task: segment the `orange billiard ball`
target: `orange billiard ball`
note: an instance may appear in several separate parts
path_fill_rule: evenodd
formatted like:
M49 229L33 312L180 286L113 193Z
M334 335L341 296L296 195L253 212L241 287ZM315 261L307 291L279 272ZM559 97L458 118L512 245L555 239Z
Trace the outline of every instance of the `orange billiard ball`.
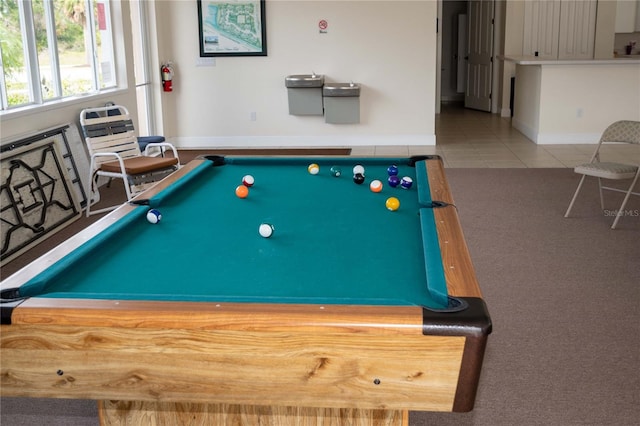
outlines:
M370 184L370 190L373 192L378 193L382 191L383 187L383 185L381 181L379 180L373 180Z
M249 192L249 190L247 186L243 185L239 185L236 189L235 192L237 197L241 198L245 198L248 196Z

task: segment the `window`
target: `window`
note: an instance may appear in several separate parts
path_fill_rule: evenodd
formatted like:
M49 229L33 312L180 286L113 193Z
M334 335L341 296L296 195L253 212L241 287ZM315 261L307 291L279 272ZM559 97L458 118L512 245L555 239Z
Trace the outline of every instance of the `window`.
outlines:
M110 0L0 0L0 53L2 73L0 84L1 110L30 105L36 105L73 96L96 93L102 90L116 87L116 78L111 19Z

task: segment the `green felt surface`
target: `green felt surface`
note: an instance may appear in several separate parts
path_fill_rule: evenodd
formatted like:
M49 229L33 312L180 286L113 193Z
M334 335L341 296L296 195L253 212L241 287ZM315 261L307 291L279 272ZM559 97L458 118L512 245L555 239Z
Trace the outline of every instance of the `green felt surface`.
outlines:
M163 214L160 223L153 225L146 221L147 206L141 206L117 224L24 286L21 294L51 297L240 302L402 305L419 305L438 308L446 304L446 292L431 209L424 209L421 204L430 199L426 176L416 176L416 168L406 165L406 159L303 158L231 159L226 165L215 167L207 163L150 201ZM415 181L410 191L387 185L387 168L392 162L398 164L401 176L409 176ZM246 199L235 197L235 189L246 174L254 175L255 183ZM352 179L352 167L359 162L366 168L366 184L356 185ZM263 238L257 233L261 222L271 223L276 229L272 238ZM390 195L400 199L400 210L393 212L386 210L385 201ZM379 194L369 191L369 181L381 179L385 187ZM320 164L320 174L312 175L306 171L310 161ZM333 177L329 170L334 165L341 167L342 177Z

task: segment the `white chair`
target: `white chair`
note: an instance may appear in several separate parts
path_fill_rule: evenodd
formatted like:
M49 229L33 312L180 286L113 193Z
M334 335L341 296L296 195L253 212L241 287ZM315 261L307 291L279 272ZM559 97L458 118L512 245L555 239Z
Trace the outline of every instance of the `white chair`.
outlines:
M109 178L119 178L123 180L128 202L138 193L172 173L180 167L177 151L173 145L165 142L148 144L143 155L140 149L134 127L128 111L125 107L117 105L111 105L103 107L84 109L80 114L80 122L90 156L90 162L89 177L90 187L87 192L89 196L86 208L86 215L96 214L115 209L118 205L103 208L99 210L91 211L91 206L100 200L97 179L101 176ZM166 148L173 150L173 157L159 157L149 156L149 150L154 147Z
M590 176L598 178L601 206L604 211L604 203L603 190L621 192L626 194L617 212L611 229L615 229L619 220L623 215L625 207L630 196L635 195L640 196L639 192L632 192L640 176L640 156L629 158L630 163L606 162L601 162L600 151L603 145L610 143L617 143L640 144L640 121L623 120L613 123L605 130L589 163L578 165L573 170L582 176L574 195L564 217L568 217L586 177ZM603 186L602 179L617 180L631 180L629 187L625 189Z

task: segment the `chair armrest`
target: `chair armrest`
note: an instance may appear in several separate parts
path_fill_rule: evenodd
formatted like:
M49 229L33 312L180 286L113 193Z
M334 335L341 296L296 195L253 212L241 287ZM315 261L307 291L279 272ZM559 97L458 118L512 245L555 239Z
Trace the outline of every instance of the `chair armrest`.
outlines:
M156 147L167 147L171 149L175 158L179 159L178 153L175 147L170 143L166 142L161 142L163 143L151 143L146 146L144 153L145 156L148 156L149 152L149 148Z

